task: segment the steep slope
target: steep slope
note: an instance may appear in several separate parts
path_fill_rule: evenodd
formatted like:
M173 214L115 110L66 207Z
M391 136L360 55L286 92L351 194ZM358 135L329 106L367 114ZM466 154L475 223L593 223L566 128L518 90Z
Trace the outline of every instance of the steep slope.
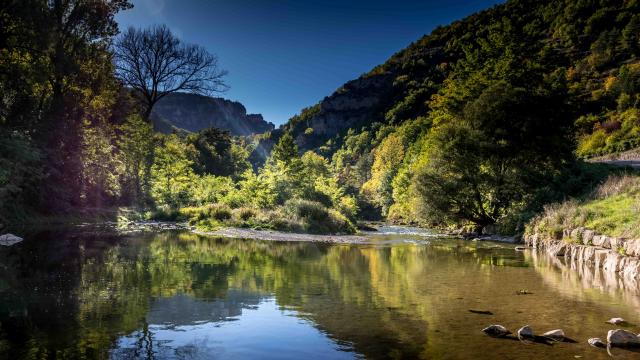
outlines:
M192 132L196 132L209 127L214 127L228 131L233 135L242 136L265 133L274 129L274 125L264 120L260 114L247 114L245 107L241 103L219 98L214 98L198 95L183 93L175 93L167 96L158 102L154 108L151 116L156 130L165 133L171 132L174 127Z
M478 48L491 41L494 36L517 35L526 54L514 54L543 60L550 73L558 69L566 70L570 88L575 96L574 115L576 120L583 117L575 135L586 141L593 132L605 125L595 142L583 147L582 153L586 156L620 150L640 144L629 140L619 146L604 146L606 136L619 129L624 121L637 122L637 118L629 114L625 117L620 115L623 110L640 106L637 90L640 77L640 67L637 63L640 47L640 18L637 0L594 1L544 0L512 0L435 30L396 54L383 64L357 79L347 83L317 104L302 111L260 144L267 152L283 131L291 131L302 151L313 149L330 156L342 143L342 138L350 128L358 132L364 127L375 123L394 124L429 114L429 99L442 88L444 80L452 76L466 76L458 63L469 56L485 56L477 61L493 61L501 54L479 54ZM501 44L495 44L498 51Z
M265 158L284 132L290 132L302 152L312 150L330 159L339 182L359 199L361 209L403 221L488 226L495 223L511 231L522 228L522 224L546 203L577 195L598 181L596 172L589 173L577 159L640 147L640 2L636 0L511 0L435 30L396 54L383 64L343 86L317 104L303 110L278 129L261 137L252 158L255 163Z

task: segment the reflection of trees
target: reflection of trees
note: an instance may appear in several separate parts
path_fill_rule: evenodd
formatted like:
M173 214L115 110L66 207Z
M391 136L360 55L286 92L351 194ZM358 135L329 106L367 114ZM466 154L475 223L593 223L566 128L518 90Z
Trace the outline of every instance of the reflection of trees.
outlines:
M264 242L205 238L188 233L161 233L132 236L112 246L110 239L99 238L63 241L56 239L46 244L30 244L32 259L24 252L10 254L0 262L18 270L8 271L3 268L0 277L11 289L13 302L2 301L4 308L0 309L0 322L4 328L19 329L19 336L10 337L9 342L31 350L35 354L50 353L58 349L69 355L105 358L119 336L134 333L138 338L137 347L131 354L141 356L155 349L149 325L161 322L186 323L198 320L218 321L226 316L236 316L244 307L256 305L263 296L275 296L279 306L294 309L339 343L352 344L356 350L372 358L398 356L411 357L438 356L437 329L430 328L439 315L435 310L442 302L452 301L473 291L491 291L489 286L475 286L474 290L456 286L456 279L464 279L468 271L489 273L491 266L517 262L512 250L503 253L485 249L480 245L458 242L449 242L427 246L402 245L391 247L359 246L333 246L321 244ZM35 287L48 287L52 292L38 296L29 292ZM434 282L428 274L445 273L446 277ZM472 266L460 266L461 258Z

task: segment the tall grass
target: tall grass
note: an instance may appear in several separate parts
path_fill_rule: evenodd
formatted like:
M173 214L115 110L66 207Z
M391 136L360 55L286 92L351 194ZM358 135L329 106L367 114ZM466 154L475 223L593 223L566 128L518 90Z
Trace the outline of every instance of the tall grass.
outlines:
M628 174L622 175L613 175L608 178L593 191L591 195L581 201L575 199L560 203L545 206L543 213L535 218L527 225L526 234L541 233L553 238L561 239L563 229L571 229L581 227L589 228L605 235L635 238L640 238L640 176Z

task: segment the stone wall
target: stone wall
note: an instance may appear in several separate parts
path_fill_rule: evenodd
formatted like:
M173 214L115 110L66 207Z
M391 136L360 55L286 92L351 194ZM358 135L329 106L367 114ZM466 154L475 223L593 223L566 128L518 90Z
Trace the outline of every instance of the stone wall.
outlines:
M525 244L552 256L563 257L579 266L591 266L602 269L606 272L618 274L626 280L640 280L640 239L628 239L597 234L591 230L583 228L564 230L562 240L550 238L541 234L525 235L524 239Z

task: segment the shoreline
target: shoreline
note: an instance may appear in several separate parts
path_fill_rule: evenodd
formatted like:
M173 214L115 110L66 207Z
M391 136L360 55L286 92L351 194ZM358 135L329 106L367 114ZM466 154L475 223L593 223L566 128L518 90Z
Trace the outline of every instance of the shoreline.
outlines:
M372 242L367 237L359 235L327 235L296 233L292 233L270 230L261 230L242 228L223 228L215 231L200 231L195 229L191 232L200 235L230 238L238 238L250 240L276 241L287 242L313 242L322 243L345 244L367 244Z
M596 268L612 274L617 274L626 280L635 282L640 281L640 239L628 239L598 234L592 230L583 228L564 229L562 239L553 239L538 233L526 235L524 239L526 245L539 252L544 253L552 257L561 257L578 264Z

